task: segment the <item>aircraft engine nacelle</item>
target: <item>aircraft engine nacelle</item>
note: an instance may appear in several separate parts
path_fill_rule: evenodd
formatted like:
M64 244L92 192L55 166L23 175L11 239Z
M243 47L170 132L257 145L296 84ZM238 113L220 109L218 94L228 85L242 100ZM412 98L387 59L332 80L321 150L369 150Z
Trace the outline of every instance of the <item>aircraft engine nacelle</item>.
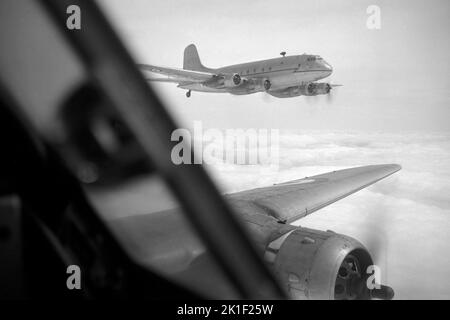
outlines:
M264 91L268 91L271 87L271 83L270 80L264 78L260 80L260 84L262 88Z
M331 85L328 83L309 83L305 85L301 85L298 90L304 95L311 96L324 94L328 94L329 93L331 89Z
M239 86L242 82L242 79L240 75L236 73L235 74L229 75L224 76L224 87L230 88Z
M204 85L208 86L208 87L224 89L222 88L232 88L240 86L246 79L241 78L240 74L234 73L236 74L231 74L215 76L214 78L204 83Z
M270 243L265 252L265 259L281 281L281 283L293 299L368 299L372 298L389 299L393 298L393 291L390 287L382 286L378 289L369 290L366 282L371 273L367 274L367 268L373 264L372 258L366 248L358 241L350 237L329 231L322 231L304 228L300 227L284 235Z
M285 89L279 90L273 90L268 93L279 98L288 98L292 97L305 95L306 96L312 96L324 94L328 94L331 89L331 85L327 83L310 83L297 86L293 86Z
M267 91L271 88L271 83L269 79L263 78L259 78L261 79L245 79L245 88L249 90L248 91L252 92Z

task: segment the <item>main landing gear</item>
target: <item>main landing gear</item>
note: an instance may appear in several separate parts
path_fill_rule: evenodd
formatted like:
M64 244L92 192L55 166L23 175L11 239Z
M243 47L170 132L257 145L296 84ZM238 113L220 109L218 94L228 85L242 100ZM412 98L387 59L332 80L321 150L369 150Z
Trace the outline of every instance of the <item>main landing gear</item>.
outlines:
M186 97L189 98L191 95L191 90L188 90L186 93Z

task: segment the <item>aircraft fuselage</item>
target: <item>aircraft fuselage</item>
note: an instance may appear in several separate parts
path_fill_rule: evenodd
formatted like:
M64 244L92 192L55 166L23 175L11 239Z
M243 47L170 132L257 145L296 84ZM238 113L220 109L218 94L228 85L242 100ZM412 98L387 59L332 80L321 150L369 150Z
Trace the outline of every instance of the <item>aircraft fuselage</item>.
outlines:
M254 79L269 80L271 85L269 91L274 91L304 84L322 79L328 77L333 71L332 66L318 55L312 55L304 54L302 55L288 56L239 64L224 67L215 69L208 69L209 72L228 74L239 74L242 79ZM201 83L187 84L180 84L178 87L194 91L211 92L225 92L235 94L248 94L262 91L266 91L260 86L248 86L245 80L242 85L234 88L215 88L207 86Z

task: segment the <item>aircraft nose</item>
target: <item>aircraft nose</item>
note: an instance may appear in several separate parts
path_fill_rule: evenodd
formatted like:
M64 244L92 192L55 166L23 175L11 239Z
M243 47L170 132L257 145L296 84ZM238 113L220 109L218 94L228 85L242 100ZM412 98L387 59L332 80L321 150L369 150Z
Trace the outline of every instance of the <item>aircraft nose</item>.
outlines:
M331 75L333 71L333 69L331 65L325 61L323 61L323 67L325 71L326 75L327 76Z

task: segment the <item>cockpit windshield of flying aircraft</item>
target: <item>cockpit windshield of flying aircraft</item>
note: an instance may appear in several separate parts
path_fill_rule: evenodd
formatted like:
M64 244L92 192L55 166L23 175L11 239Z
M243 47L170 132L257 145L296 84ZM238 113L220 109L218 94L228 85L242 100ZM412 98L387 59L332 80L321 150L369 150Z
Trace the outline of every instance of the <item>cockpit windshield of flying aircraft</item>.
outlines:
M381 100L398 99L399 94L383 84L370 85L373 77L387 78L384 70L367 64L372 47L351 54L340 43L358 43L346 37L330 39L318 36L319 22L301 34L314 33L300 43L295 30L306 23L293 18L289 12L268 36L252 30L271 17L273 4L230 4L219 20L216 6L204 3L205 10L190 14L196 5L164 3L74 0L4 1L0 4L0 144L3 151L0 167L0 299L66 298L70 299L139 298L158 300L226 299L241 300L388 300L406 297L409 288L403 285L389 246L410 251L407 240L392 236L396 209L402 221L409 208L401 185L417 164L403 152L394 150L396 145L409 143L401 136L385 136L376 130L395 118L396 109L383 112L358 102L362 93ZM186 303L178 315L209 315L212 309L191 309ZM251 29L244 18L253 10L260 14ZM345 31L354 21L334 18ZM366 75L353 78L352 62ZM287 7L297 11L297 4L288 1ZM373 125L375 135L363 131ZM363 133L352 133L359 125Z

